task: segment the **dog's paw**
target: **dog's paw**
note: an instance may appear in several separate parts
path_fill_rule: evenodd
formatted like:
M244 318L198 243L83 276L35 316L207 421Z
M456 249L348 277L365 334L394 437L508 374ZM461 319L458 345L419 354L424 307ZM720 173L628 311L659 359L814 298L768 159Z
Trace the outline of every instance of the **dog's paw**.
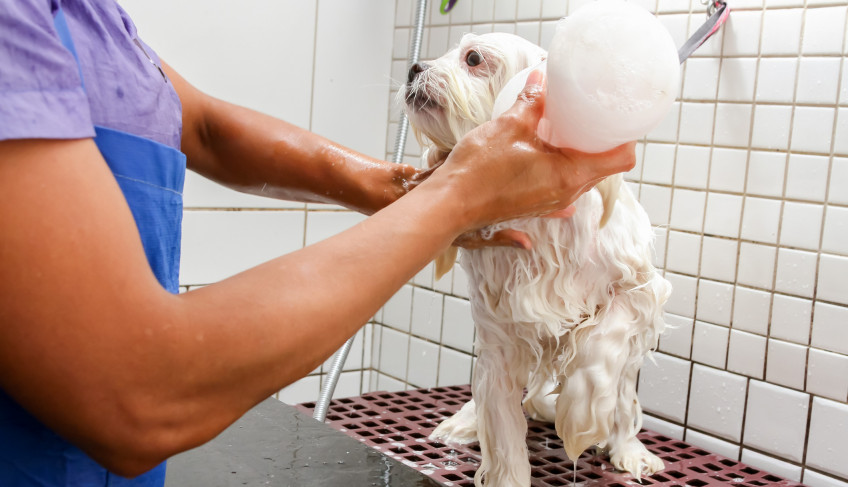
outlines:
M477 425L476 408L473 399L464 405L459 411L449 418L445 420L433 431L429 437L430 440L436 441L447 444L454 444L463 445L477 441Z
M662 460L652 453L648 451L640 441L635 438L631 438L628 442L610 452L611 454L610 460L613 466L617 469L628 472L637 480L641 480L641 476L649 476L665 468Z

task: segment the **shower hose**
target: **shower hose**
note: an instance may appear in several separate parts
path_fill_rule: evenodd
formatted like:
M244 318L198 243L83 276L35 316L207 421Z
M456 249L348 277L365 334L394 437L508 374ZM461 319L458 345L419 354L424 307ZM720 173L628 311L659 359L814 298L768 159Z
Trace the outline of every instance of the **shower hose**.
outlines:
M332 398L342 370L354 340L355 335L347 340L334 356L331 367L323 382L320 395L313 412L313 418L324 423L326 417L329 403ZM415 20L413 33L406 70L419 61L424 25L424 19L427 7L427 0L417 0L415 11ZM394 163L401 163L408 133L408 120L402 111L394 149Z

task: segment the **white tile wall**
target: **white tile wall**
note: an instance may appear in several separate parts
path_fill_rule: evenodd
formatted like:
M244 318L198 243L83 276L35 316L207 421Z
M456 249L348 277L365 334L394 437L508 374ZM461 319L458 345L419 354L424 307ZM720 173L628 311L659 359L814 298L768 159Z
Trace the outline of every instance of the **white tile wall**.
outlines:
M662 337L656 363L645 364L639 382L646 426L807 484L845 487L848 482L848 299L848 105L848 76L845 72L847 4L836 0L732 0L730 22L682 66L681 97L661 124L639 144L640 165L627 175L654 225L660 226L656 260L675 289L665 310L671 327ZM357 2L326 0L313 4L257 0L204 3L204 12L217 12L189 42L169 42L195 12L189 2L123 0L137 17L141 32L176 67L213 94L261 109L371 154L390 158L398 114L391 101L404 74L412 21L412 1L373 0L366 9ZM346 372L343 393L461 383L470 381L474 337L464 273L458 268L436 283L429 267L399 291L374 318L377 324L363 332L358 367ZM183 282L204 285L275 253L279 254L345 229L359 218L332 208L285 204L223 191L192 175L186 188L186 241ZM544 46L551 39L556 20L588 0L542 0L526 1L462 0L449 17L438 14L438 2L431 2L424 44L427 57L437 56L465 32L513 32ZM640 0L658 15L679 46L703 19L701 1ZM317 396L320 378L312 376L281 391L284 401L310 400ZM415 164L421 148L410 139L404 160ZM256 80L250 89L236 88L244 78ZM217 208L251 209L221 216Z
M807 347L769 338L768 343L768 361L766 373L766 380L772 383L803 390L804 386L806 361L807 361Z
M747 411L744 432L744 445L797 462L802 460L806 431L809 402L808 394L788 390L765 382L751 381L748 389ZM763 411L769 411L769 414L759 414Z
M807 465L842 478L848 478L848 465L845 461L845 452L848 447L848 407L844 402L838 402L814 397L810 422L807 457Z
M164 0L120 0L133 17L141 36L173 67L196 86L214 96L273 115L372 156L384 157L387 144L390 78L396 2L381 0L354 3L338 0L307 2L248 0L244 2L189 0L175 3ZM185 286L210 283L334 234L362 220L362 216L330 206L285 202L252 196L225 189L189 171L186 178L181 283ZM391 378L378 374L366 376L361 369L372 369L371 355L381 356L371 348L381 336L367 328L359 332L335 395L356 395L371 389L371 383L389 386ZM327 365L279 392L278 398L291 403L315 400L320 389L320 375ZM406 323L401 329L409 330L409 306ZM396 308L390 318L400 320Z
M745 377L701 365L695 363L690 383L690 397L687 422L689 426L727 440L739 442L741 437L746 395L747 381Z
M183 222L183 247L181 261L181 285L200 285L215 282L273 258L301 248L303 241L304 213L300 211L185 211Z

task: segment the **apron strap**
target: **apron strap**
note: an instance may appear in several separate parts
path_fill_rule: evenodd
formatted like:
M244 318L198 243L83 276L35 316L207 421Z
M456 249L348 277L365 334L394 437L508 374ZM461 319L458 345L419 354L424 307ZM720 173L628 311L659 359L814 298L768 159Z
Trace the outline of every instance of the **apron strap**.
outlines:
M63 9L60 6L56 11L53 18L54 25L61 41L64 47L70 51L76 62L80 79L83 89L85 89L84 81L78 55L74 45Z

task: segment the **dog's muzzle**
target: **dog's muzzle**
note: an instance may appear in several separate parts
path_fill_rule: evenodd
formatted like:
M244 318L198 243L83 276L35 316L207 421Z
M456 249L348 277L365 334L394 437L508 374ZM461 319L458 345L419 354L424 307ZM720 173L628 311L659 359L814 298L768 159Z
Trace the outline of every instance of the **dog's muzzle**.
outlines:
M427 92L427 84L420 79L420 75L431 67L427 63L419 62L413 64L408 71L406 87L405 101L411 110L423 110L435 106L436 103L431 94Z

